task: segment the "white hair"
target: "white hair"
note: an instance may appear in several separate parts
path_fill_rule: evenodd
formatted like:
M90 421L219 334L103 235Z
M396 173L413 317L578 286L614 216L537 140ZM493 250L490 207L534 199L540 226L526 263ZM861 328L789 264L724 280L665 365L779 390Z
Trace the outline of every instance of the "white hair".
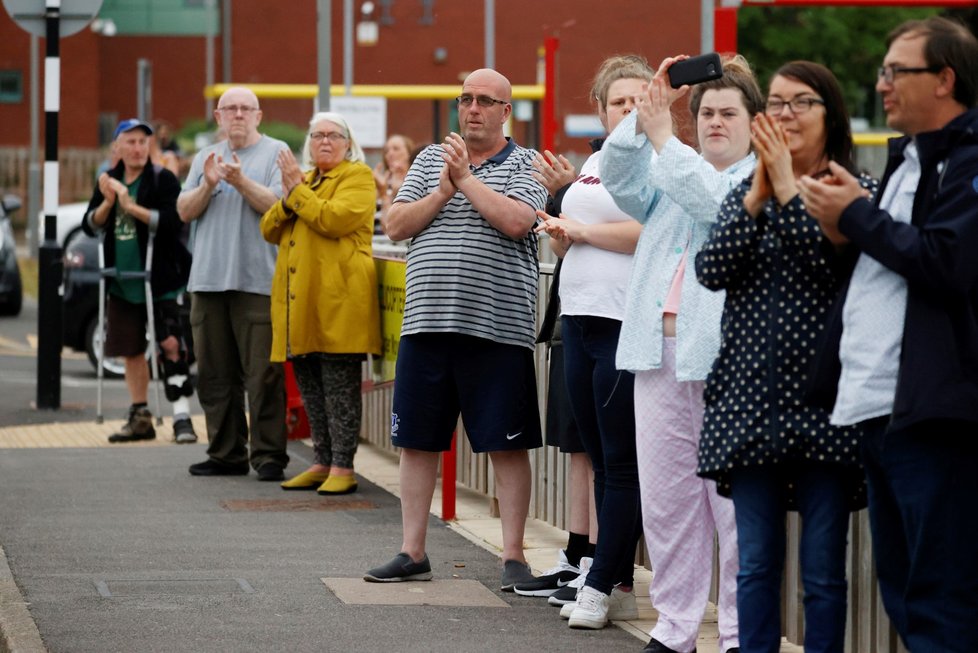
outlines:
M357 141L352 129L341 114L334 112L316 112L310 120L309 127L302 151L302 162L309 170L316 165L311 152L311 140L310 135L313 129L319 122L328 121L337 125L349 141L349 147L345 159L356 162L365 162L365 157L363 151Z

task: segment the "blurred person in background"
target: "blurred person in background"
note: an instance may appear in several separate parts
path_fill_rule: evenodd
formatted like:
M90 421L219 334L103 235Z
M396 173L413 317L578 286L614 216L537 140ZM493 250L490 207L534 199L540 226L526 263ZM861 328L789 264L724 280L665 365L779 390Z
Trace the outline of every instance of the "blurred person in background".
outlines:
M166 397L173 403L173 432L176 443L194 443L197 439L190 418L189 398L193 393L188 364L189 348L184 340L180 309L191 264L190 255L181 241L182 224L176 210L179 182L170 171L155 164L150 156L153 128L137 119L127 119L117 126L112 147L119 160L109 171L100 175L81 226L88 235L103 235L105 265L122 273L145 272L148 243L153 239L151 285L155 332L160 349ZM146 360L147 299L144 280L115 278L108 280L104 356L120 356L124 358L126 384L132 401L126 424L116 433L109 436L109 442L115 443L154 439L156 435L152 415L147 406L149 370Z
M378 196L378 205L381 211L385 211L389 208L402 184L415 154L416 145L413 140L406 136L399 134L394 134L389 137L383 148L381 161L374 167L373 174Z

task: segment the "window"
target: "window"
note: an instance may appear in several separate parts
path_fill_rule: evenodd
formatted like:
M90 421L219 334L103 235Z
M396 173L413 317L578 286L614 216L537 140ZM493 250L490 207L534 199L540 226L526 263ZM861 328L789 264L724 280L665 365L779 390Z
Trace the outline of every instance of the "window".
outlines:
M19 103L23 101L23 82L21 70L0 70L0 103Z

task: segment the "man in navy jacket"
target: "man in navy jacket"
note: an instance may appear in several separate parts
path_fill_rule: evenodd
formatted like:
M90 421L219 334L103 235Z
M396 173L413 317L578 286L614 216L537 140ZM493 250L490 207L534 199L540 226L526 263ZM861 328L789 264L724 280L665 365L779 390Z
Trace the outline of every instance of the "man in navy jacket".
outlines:
M978 87L978 41L965 27L941 17L901 24L891 33L876 87L882 98L888 126L906 135L890 142L890 158L875 205L863 196L854 177L832 163L833 178L825 180L802 179L802 198L835 246L853 248L857 257L849 284L825 333L842 334L837 347L829 347L816 381L834 402L833 424L864 424L863 459L868 480L870 516L881 594L891 620L910 651L978 651L978 357L978 110L974 109Z

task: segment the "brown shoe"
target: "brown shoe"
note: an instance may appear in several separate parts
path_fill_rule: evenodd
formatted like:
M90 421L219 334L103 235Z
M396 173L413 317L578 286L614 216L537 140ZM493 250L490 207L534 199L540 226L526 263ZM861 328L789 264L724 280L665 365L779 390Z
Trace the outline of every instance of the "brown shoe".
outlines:
M119 432L113 434L108 437L109 443L120 443L155 439L156 435L153 423L153 417L151 412L145 407L130 407L128 419Z

